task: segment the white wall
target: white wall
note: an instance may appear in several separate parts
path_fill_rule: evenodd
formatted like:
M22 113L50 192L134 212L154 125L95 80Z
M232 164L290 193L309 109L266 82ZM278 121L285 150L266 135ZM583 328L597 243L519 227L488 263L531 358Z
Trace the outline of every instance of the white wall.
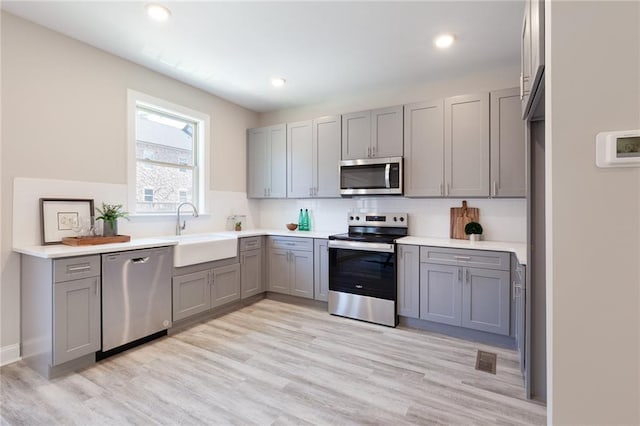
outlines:
M548 178L547 183L547 272L549 381L549 424L640 424L640 169L600 169L595 166L595 135L602 130L640 129L640 2L547 2L547 60L546 73L547 91L546 146Z
M208 189L213 197L213 214L190 226L198 227L205 223L208 229L224 229L223 215L231 206L248 210L236 213L250 214L248 202L238 202L238 195L245 192L245 130L258 124L257 114L187 85L9 14L1 12L2 112L1 225L0 350L19 343L19 256L11 252L13 225L13 193L14 177L40 179L27 199L33 200L42 195L73 196L81 193L96 200L120 193L126 184L126 95L129 88L208 114L211 118L211 178ZM137 220L123 223L123 229L135 235L171 233L174 229L170 219ZM31 221L23 222L17 232L29 241L40 223L32 220L37 204L24 206L28 211L17 210L18 215L32 217ZM126 203L126 190L120 198L103 201ZM0 358L7 354L0 351Z

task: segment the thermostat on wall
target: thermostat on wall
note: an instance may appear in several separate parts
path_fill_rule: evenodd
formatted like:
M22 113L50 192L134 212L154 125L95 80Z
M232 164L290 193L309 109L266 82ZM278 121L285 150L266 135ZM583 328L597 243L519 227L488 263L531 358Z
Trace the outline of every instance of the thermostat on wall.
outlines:
M638 130L603 132L598 133L596 137L596 165L603 168L618 167L640 167L640 129Z

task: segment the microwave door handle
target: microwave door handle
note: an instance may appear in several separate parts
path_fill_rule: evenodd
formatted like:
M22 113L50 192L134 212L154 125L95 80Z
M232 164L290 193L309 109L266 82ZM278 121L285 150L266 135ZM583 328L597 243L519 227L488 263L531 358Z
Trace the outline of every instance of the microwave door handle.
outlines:
M391 164L389 163L388 162L385 166L385 186L386 188L390 188L390 170Z

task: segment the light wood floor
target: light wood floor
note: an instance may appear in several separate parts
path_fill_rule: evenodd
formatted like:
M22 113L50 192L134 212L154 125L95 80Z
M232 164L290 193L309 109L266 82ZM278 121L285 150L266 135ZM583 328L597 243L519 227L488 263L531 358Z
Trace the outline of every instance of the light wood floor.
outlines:
M99 425L146 424L320 424L377 424L390 425L413 424L546 424L546 407L525 400L515 352L410 329L392 328L331 316L321 310L265 299L253 305L102 361L85 370L47 381L20 362L1 368L1 423L15 425L64 424ZM477 348L498 353L497 375L474 369Z

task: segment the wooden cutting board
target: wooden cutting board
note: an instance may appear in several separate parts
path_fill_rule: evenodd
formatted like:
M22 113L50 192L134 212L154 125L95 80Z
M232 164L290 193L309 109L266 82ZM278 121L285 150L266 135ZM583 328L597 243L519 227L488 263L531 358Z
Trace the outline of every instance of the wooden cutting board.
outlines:
M99 236L91 237L66 237L62 239L62 243L66 245L77 246L95 245L113 243L125 242L129 242L131 237L128 235L118 235L110 237Z
M465 199L462 203L462 207L455 207L450 209L450 238L455 239L468 239L468 237L464 231L465 225L470 222L479 222L479 208L471 208L467 206L467 202Z

